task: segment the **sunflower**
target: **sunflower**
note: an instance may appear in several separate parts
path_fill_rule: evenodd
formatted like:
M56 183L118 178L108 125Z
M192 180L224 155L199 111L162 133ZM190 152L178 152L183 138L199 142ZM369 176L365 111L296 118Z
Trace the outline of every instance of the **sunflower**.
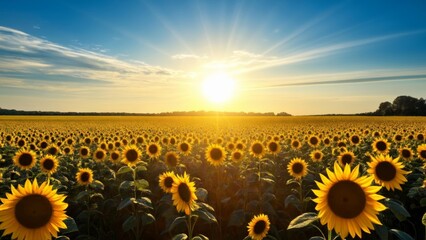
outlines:
M25 139L19 139L16 144L19 148L23 147L27 144L26 143Z
M353 135L350 137L350 141L352 145L358 145L361 141L360 137L357 135Z
M233 151L235 148L235 144L232 142L228 142L226 145L226 149L230 151Z
M301 179L303 177L307 175L308 171L308 165L303 159L299 158L293 158L287 166L287 169L290 175L297 179Z
M399 149L399 156L405 160L410 160L412 159L414 154L413 153L412 149L409 147L403 147Z
M45 152L48 154L52 155L56 155L60 153L60 150L58 146L54 144L50 145L50 146L46 148Z
M318 216L322 225L326 224L330 232L333 228L344 240L349 233L354 239L355 235L362 239L362 230L368 233L375 228L372 223L382 225L377 216L379 212L387 208L377 200L385 199L383 196L376 194L381 188L380 186L371 186L371 182L375 179L371 176L364 176L358 177L359 173L359 164L351 172L350 165L345 165L343 170L336 161L334 167L334 173L326 168L328 178L320 173L322 183L316 181L319 190L312 190L317 197L313 201L318 204L314 208L319 211Z
M171 168L173 168L177 166L179 162L179 155L174 152L167 152L165 155L164 160L167 166Z
M176 175L171 189L173 204L176 208L178 212L185 212L186 215L190 215L192 211L196 210L198 207L196 203L197 197L195 193L196 192L195 183L190 181L189 176L185 172L183 176Z
M170 171L171 172L166 172L162 173L159 177L159 185L162 190L166 193L171 193L172 186L175 181L176 176L175 176L174 172Z
M154 142L155 143L151 143L146 146L146 150L149 157L152 158L156 158L160 156L161 154L161 146L158 144Z
M278 154L281 150L281 146L280 145L277 141L273 140L267 143L267 147L270 153L274 154L274 155Z
M426 144L422 144L418 146L417 149L418 157L423 160L426 160Z
M93 158L97 161L100 162L105 160L106 156L107 156L106 151L101 148L97 148L93 154Z
M39 143L39 147L44 150L45 149L47 148L49 144L48 143L47 141L42 141Z
M356 158L353 152L345 149L344 151L339 154L338 159L337 159L339 164L343 167L344 165L349 164L349 165L353 164Z
M41 159L40 162L40 166L42 171L46 173L51 174L57 171L57 168L59 164L58 161L56 157L52 155L47 155Z
M66 155L69 155L73 153L73 148L69 146L65 146L63 149L63 153Z
M239 141L235 144L236 149L240 150L244 150L245 148L245 144Z
M236 150L231 153L231 157L234 162L238 162L242 160L243 158L243 152L239 150Z
M398 157L394 159L388 155L383 155L381 154L376 157L371 157L372 161L367 163L370 168L366 171L373 175L376 183L380 184L388 190L392 189L393 192L395 188L402 191L401 185L408 181L407 180L404 175L405 175L411 172L402 170L405 166L400 162Z
M297 150L301 148L302 146L302 145L299 140L294 139L294 140L291 141L291 148L295 150Z
M32 168L36 163L36 154L32 151L31 150L29 151L22 149L18 151L13 158L13 160L14 164L23 170L28 170Z
M81 148L80 146L79 153L82 158L87 158L90 154L90 149L88 147L84 146L82 146Z
M0 230L4 230L3 235L12 234L11 239L18 239L34 240L43 239L51 239L53 235L56 239L59 228L63 229L67 228L64 221L67 217L65 210L69 205L64 202L65 196L61 194L57 194L57 190L53 190L51 185L44 183L39 186L35 178L32 184L27 178L23 188L20 184L17 189L12 184L11 189L12 194L6 193L6 198L1 198L0 213Z
M324 155L321 150L315 150L311 152L310 155L311 158L313 162L318 162L322 161L322 159Z
M218 166L222 165L226 158L226 152L222 146L215 144L213 144L208 147L205 152L205 157L208 162L212 165L214 166Z
M93 182L93 172L91 169L87 168L80 168L77 173L76 175L76 179L79 184L82 185L88 185Z
M182 142L178 144L178 148L181 153L186 156L188 156L191 152L192 147L191 144L190 144L186 142Z
M261 240L266 237L270 228L270 222L268 216L264 214L260 214L258 215L253 217L251 221L249 223L247 227L248 229L248 235L254 240Z
M135 166L140 160L142 154L138 147L135 145L129 145L127 146L126 146L122 153L122 159L121 161L125 164L129 165L130 166Z
M387 154L389 152L390 144L386 139L382 138L378 138L372 143L372 147L374 151L383 154Z
M316 136L310 136L308 140L308 144L312 147L317 147L320 143L320 139Z
M120 152L117 150L113 151L110 153L110 160L115 163L119 161L120 157Z
M259 141L254 141L251 145L249 150L251 155L258 158L262 158L265 153L265 148L263 144Z

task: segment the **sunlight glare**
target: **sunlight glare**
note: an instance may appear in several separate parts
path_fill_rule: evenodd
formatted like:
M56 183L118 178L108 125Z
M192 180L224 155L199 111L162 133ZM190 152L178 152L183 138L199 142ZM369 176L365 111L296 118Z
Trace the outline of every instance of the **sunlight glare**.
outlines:
M218 72L205 77L202 88L204 96L210 101L216 103L223 103L229 100L233 96L235 89L235 80L227 74L223 72Z

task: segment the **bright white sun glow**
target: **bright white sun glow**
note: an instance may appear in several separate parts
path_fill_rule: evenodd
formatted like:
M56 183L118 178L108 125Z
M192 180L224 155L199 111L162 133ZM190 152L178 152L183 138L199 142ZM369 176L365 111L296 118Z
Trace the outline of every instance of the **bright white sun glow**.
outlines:
M227 101L234 95L235 87L235 83L234 79L227 74L223 72L217 72L206 77L204 80L202 88L203 88L203 95L210 101L216 103L223 103Z

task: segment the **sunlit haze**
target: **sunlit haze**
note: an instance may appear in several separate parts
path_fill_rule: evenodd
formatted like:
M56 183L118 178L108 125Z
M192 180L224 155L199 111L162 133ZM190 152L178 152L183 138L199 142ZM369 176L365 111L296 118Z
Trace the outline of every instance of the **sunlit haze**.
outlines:
M0 107L8 109L54 111L155 113L159 112L212 110L246 112L286 112L295 115L374 112L382 101L391 101L400 94L423 98L426 84L426 1L294 1L266 1L244 0L195 1L190 0L174 1L31 1L0 1Z

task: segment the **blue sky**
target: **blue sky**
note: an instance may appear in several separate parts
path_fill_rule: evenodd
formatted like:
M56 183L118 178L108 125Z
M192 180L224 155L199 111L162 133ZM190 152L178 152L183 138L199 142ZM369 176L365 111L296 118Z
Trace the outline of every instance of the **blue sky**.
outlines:
M423 98L426 81L426 1L274 1L270 0L214 1L18 1L0 1L0 107L28 110L130 112L150 112L208 110L271 112L285 111L296 115L334 113L352 113L374 111L382 101L390 101L400 94ZM200 91L203 79L220 69L233 77L237 86L233 98L221 104L209 102Z

